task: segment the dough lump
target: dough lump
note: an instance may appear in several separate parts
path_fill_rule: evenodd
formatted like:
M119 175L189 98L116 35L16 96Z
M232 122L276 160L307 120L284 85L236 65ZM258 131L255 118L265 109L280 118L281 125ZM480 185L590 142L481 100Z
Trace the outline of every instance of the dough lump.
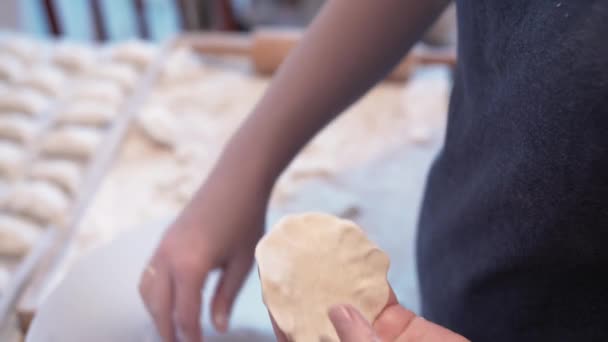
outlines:
M116 82L118 84L125 90L131 90L134 86L138 79L138 75L134 68L127 64L112 62L111 63L107 63L97 66L89 71L88 76L96 79Z
M13 88L6 92L0 94L0 111L5 112L18 112L32 116L37 116L47 109L49 108L50 102L48 98L35 90L20 88Z
M128 63L139 68L143 68L150 64L154 59L158 52L158 47L148 42L137 40L131 40L115 45L111 50L111 59L118 62Z
M30 177L35 180L46 181L53 183L59 186L71 195L75 195L77 192L82 180L83 170L79 163L70 160L54 159L37 161L32 167L30 173Z
M0 142L0 175L4 178L11 179L15 179L21 172L26 159L26 154L22 147L18 146L18 145L6 142Z
M146 136L153 141L161 145L169 147L173 147L176 141L177 133L176 118L172 116L171 112L161 106L157 106L155 107L150 107L146 108L140 113L138 121L139 124Z
M104 126L111 122L118 113L118 108L114 106L105 104L98 101L82 100L70 104L57 114L57 122L68 124L91 126Z
M0 214L0 255L4 256L19 257L26 255L32 247L35 244L41 233L41 228L26 220L12 215Z
M44 141L42 149L47 155L59 156L71 158L76 158L87 159L96 152L96 150L100 143L102 137L99 131L93 128L81 127L64 127L50 132Z
M57 224L61 223L70 205L70 201L66 194L57 186L50 183L39 181L33 181L31 182L24 182L16 185L6 200L6 208L11 212L21 214L31 218L43 224Z
M112 106L118 106L124 97L124 93L120 85L112 81L104 80L106 81L98 80L81 80L75 84L69 97L71 100L78 101L82 100L89 101L97 101L105 103Z
M361 228L351 221L320 213L306 213L287 216L280 220L266 236L259 241L255 253L261 281L264 302L273 316L277 324L291 341L301 342L328 341L339 341L336 332L328 317L328 310L335 304L350 304L359 310L368 321L372 322L385 306L388 300L390 291L387 279L389 260L388 256L366 237Z
M0 115L0 137L18 142L19 143L26 145L34 139L39 129L39 127L36 122L29 118L17 113L13 113L11 114L4 114Z

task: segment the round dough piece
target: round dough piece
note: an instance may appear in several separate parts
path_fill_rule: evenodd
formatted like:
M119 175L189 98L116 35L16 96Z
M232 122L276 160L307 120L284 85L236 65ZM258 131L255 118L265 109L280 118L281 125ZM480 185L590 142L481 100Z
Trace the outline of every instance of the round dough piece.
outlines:
M71 100L78 101L82 100L91 101L97 101L105 103L112 106L118 106L125 96L121 86L112 81L105 81L81 80L75 84L69 97Z
M20 112L32 116L36 116L42 113L49 108L50 100L45 96L39 92L31 89L17 88L13 88L8 91L0 94L0 112Z
M134 69L134 68L127 64L114 62L110 62L91 68L88 76L95 79L115 82L121 86L124 90L128 91L133 88L138 79L138 73Z
M67 126L55 130L49 133L46 137L42 147L42 151L49 155L71 158L87 159L95 153L101 141L102 136L100 131L94 128L71 126Z
M20 257L26 255L41 235L41 228L33 223L21 218L12 215L0 214L0 255L3 256Z
M130 40L111 47L110 54L112 60L119 62L127 63L139 68L144 68L152 62L158 53L158 47L151 43L139 40Z
M72 195L76 194L81 183L83 173L83 169L81 165L75 161L59 159L50 159L38 161L32 166L30 173L30 177L35 180L46 181L56 184L62 188L68 193Z
M328 317L328 311L334 304L350 304L359 310L368 321L373 321L386 305L388 301L390 290L387 278L389 263L389 257L366 237L361 228L351 221L320 213L307 213L283 217L258 244L255 252L262 288L264 302L278 325L291 341L340 341Z
M39 222L43 224L60 224L64 218L70 205L70 201L66 194L57 186L51 183L39 181L33 181L31 182L25 182L17 184L6 199L6 208L11 212L21 214Z
M5 53L0 53L0 78L9 82L14 82L18 80L23 75L24 71L24 67L22 62L16 57L12 55Z
M58 68L51 65L40 65L25 73L24 77L20 78L19 84L23 86L34 88L50 96L58 96L65 89L64 86L66 79L64 73Z
M58 113L56 118L59 123L90 126L104 126L111 122L118 114L118 109L117 107L96 101L80 100L70 104L63 110Z
M22 147L15 144L1 141L0 144L0 175L5 178L9 179L13 179L17 178L22 171L24 164L26 160L26 153Z
M15 141L24 145L26 145L32 141L36 136L39 130L39 125L32 119L17 113L13 113L9 114L4 114L0 115L0 137L3 138Z
M96 54L94 49L89 46L66 42L62 42L56 46L53 52L52 59L53 63L54 63L65 70L71 72L81 72L86 70L94 64L96 59Z

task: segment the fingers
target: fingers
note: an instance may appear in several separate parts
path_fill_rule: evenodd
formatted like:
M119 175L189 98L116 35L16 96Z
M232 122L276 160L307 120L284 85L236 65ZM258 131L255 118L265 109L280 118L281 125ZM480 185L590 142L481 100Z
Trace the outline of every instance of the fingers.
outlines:
M268 312L270 317L273 329L274 332L277 339L277 342L288 342L288 338L286 336L281 330L278 326L274 318L270 312Z
M222 274L220 281L218 282L212 304L212 312L214 325L218 331L225 332L228 328L228 322L234 301L239 291L251 268L253 257L242 257L236 259L227 265Z
M164 342L175 342L175 333L171 316L172 308L173 304L172 300L173 296L172 290L172 286L167 268L162 265L157 265L148 267L142 276L139 289L141 296L148 311L151 315L154 321L159 334Z
M332 308L329 312L329 316L341 342L372 342L379 341L379 339L375 334L372 327L356 309L348 305L341 305Z
M385 308L374 323L374 329L382 341L395 341L406 329L415 318L415 314L398 304L394 304Z
M174 284L175 292L175 300L173 314L173 321L175 325L175 330L180 342L181 341L198 342L202 342L202 330L200 321L202 301L202 288L206 277L206 273L201 276L199 274L182 272L176 275Z
M405 330L395 341L398 342L467 342L467 339L443 327L419 317L414 317Z

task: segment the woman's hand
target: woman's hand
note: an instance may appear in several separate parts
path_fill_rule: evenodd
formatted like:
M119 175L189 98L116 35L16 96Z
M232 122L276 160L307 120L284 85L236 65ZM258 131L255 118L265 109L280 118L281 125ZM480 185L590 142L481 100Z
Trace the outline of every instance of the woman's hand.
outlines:
M364 317L353 307L348 305L340 305L332 308L329 313L329 317L333 324L339 337L341 342L369 342L373 341L392 342L465 342L469 340L445 328L425 320L406 309L398 303L392 291L391 296L388 304L372 325L366 321Z
M147 309L152 316L158 331L164 342L183 341L202 342L202 331L200 322L202 301L202 291L208 274L211 270L219 268L223 273L215 291L211 307L213 322L218 331L227 331L228 319L235 298L249 272L252 265L255 245L263 233L267 196L266 191L256 191L251 187L244 187L236 181L226 182L217 179L212 183L207 182L167 231L161 241L140 281L140 293Z
M349 305L339 305L331 308L328 314L341 342L467 342L467 339L445 328L419 317L399 304L391 288L391 291L387 305L377 318L373 324L368 323L358 310ZM278 342L289 342L284 333L280 330L271 316L274 331Z

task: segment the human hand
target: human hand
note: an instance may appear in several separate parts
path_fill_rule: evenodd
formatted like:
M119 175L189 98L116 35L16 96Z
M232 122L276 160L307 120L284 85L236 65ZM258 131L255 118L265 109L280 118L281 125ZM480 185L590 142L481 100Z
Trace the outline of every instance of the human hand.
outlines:
M423 319L399 304L391 288L388 302L386 306L376 319L373 325L366 321L359 311L350 305L340 305L332 307L328 314L341 342L463 342L467 342L467 339L445 328ZM272 323L278 342L288 342L287 337L280 330L271 315Z
M202 290L209 272L217 268L222 269L222 275L215 291L211 307L213 322L216 329L223 332L227 330L228 320L234 300L252 266L255 245L263 233L267 196L265 192L243 191L239 184L229 185L216 183L204 185L191 202L182 212L164 235L141 278L139 288L141 296L147 309L152 316L158 331L164 342L184 341L201 342L203 338L200 322L202 302Z
M368 323L358 310L349 305L339 305L330 309L329 316L336 330L341 342L374 342L378 341L387 342L467 342L467 339L443 327L428 321L416 315L399 304L392 290L389 302L373 324Z

